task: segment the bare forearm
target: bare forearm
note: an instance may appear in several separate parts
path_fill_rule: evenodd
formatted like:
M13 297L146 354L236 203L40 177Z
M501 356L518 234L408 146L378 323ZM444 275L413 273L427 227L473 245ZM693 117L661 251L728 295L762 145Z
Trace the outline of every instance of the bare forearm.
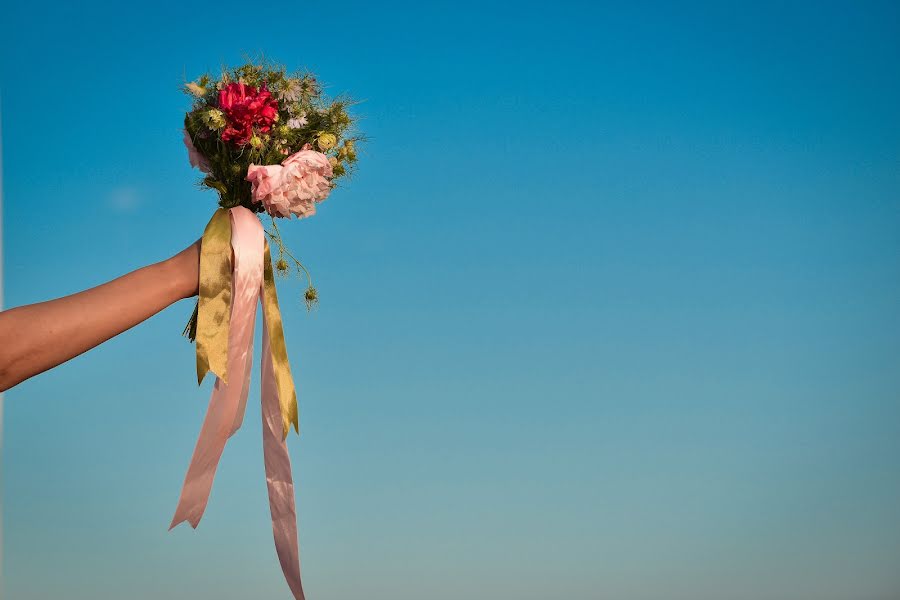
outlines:
M199 244L194 244L170 259L142 268L104 284L76 294L45 302L16 308L0 313L0 390L5 390L32 376L58 365L92 348L152 316L176 301L196 294L199 259Z

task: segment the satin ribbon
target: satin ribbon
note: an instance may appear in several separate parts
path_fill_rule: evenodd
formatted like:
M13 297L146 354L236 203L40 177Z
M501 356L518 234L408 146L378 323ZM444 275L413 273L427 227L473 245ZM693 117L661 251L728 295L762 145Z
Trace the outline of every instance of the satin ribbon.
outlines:
M261 402L262 407L264 460L275 547L286 580L296 600L304 600L300 572L294 489L286 438L291 423L299 433L296 396L288 362L269 251L260 222L252 212L243 207L217 210L207 227L201 245L200 294L197 327L197 356L198 380L209 370L217 375L207 411L184 482L170 530L186 520L195 529L205 510L217 466L227 441L241 426L246 406L251 368L253 335L258 299L263 303ZM234 256L233 270L228 247L222 248L221 240L224 231L229 233Z
M232 293L232 272L231 255L232 233L232 217L230 211L220 208L214 214L205 228L201 243L199 286L196 338L196 355L198 383L201 383L207 372L211 371L227 383L227 350L229 339Z

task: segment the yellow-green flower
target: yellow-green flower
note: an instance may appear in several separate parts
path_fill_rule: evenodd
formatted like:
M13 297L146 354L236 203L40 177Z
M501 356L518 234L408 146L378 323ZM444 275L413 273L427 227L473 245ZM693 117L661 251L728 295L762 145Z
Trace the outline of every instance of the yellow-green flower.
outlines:
M324 133L320 133L317 139L317 144L321 150L326 151L330 150L336 145L337 139L335 135L327 132L322 132Z
M263 141L262 138L257 135L253 135L249 140L249 144L254 148L259 148L263 145Z
M225 127L226 123L226 119L224 114L220 109L212 108L203 113L202 116L203 123L211 130L219 130Z
M207 92L206 88L194 82L189 82L185 86L189 93L193 95L198 98L204 96Z
M354 144L353 140L346 140L343 145L338 152L338 157L343 160L344 159L354 162L357 158Z
M317 290L311 285L307 289L304 294L304 300L306 304L307 310L310 310L318 303L319 299Z

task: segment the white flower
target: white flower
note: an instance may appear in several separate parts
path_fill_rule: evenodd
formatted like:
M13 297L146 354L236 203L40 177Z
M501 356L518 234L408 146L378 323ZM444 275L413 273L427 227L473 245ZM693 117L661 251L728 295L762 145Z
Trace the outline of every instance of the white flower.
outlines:
M301 85L299 80L294 78L286 79L278 93L278 97L282 100L291 102L295 102L299 100L301 96Z
M293 117L286 122L287 126L293 129L297 129L302 127L308 124L308 120L305 114L302 114L298 117Z

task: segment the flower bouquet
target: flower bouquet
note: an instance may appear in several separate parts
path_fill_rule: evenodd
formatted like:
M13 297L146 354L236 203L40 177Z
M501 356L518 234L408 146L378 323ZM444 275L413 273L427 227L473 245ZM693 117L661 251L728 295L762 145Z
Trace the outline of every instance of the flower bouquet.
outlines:
M184 141L191 165L205 173L199 185L217 191L220 206L207 225L201 241L199 300L184 333L196 344L198 383L211 371L217 378L170 529L185 520L196 528L204 512L219 459L227 441L241 425L248 395L253 335L257 305L261 299L263 316L261 395L266 476L276 549L283 572L296 600L302 599L294 492L286 438L291 426L300 433L296 396L287 354L273 274L290 272L289 259L308 283L304 298L309 309L319 298L307 268L286 248L275 220L310 217L335 186L338 179L350 172L358 156L348 100L327 101L315 77L308 73L288 74L282 67L252 62L230 70L223 70L217 79L207 73L184 87L194 100L184 122ZM267 212L271 227L265 230L257 216ZM269 240L277 247L277 260L272 261Z

